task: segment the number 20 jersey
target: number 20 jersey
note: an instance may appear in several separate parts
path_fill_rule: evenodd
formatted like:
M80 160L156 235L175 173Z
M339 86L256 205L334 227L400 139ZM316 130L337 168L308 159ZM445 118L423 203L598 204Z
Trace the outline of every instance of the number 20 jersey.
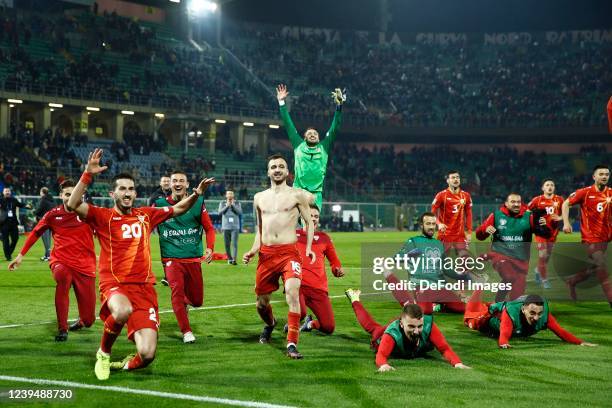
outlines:
M152 271L150 244L150 234L157 225L171 217L173 213L173 207L156 208L152 207L132 208L131 213L124 215L111 208L106 208L89 205L88 213L85 221L95 229L100 245L99 274L100 286L106 283L155 283L155 277Z

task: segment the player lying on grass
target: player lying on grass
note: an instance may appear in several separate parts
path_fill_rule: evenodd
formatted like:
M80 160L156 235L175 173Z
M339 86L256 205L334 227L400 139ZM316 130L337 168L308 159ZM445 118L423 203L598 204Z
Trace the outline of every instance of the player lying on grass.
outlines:
M52 209L44 215L27 238L18 256L8 266L9 270L15 270L20 266L25 255L46 230L50 230L53 237L53 247L51 254L49 267L56 282L55 303L58 331L54 341L66 341L68 337L68 329L75 331L85 327L89 327L95 322L95 314L96 294L95 290L96 258L91 227L82 221L76 213L69 210L67 205L75 186L74 180L65 180L60 186L60 195L63 204ZM79 319L68 328L69 292L72 286L74 290L79 312Z
M312 250L315 254L317 260L312 264L305 261L302 265L302 280L300 288L300 302L301 318L307 317L300 330L308 332L314 329L326 334L332 334L335 328L335 321L332 306L328 294L328 283L325 268L325 257L330 263L332 274L336 277L344 277L344 272L331 239L327 234L316 230L318 226L320 214L316 205L310 204L310 213L315 231L312 244ZM307 245L307 233L303 228L297 231L298 249L303 260L307 259L306 251ZM314 313L315 320L310 315L306 316L308 307Z
M425 287L425 283L436 283L444 280L448 277L455 279L465 279L470 275L458 274L452 270L443 267L445 257L445 244L434 238L437 220L435 215L429 211L420 215L421 235L408 239L398 253L401 258L405 255L421 259L416 270L409 270L410 280L415 283L417 290L412 293L405 290L392 290L392 294L401 305L408 303L418 303L426 314L432 314L435 302L439 306L440 310L449 312L464 313L465 306L460 296L455 292L445 289L434 290L430 289L418 289ZM389 283L399 284L399 280L392 271L385 271L384 276Z
M395 369L387 362L390 356L406 359L410 359L424 356L435 347L451 365L456 368L466 369L470 367L463 364L460 359L448 344L438 327L433 322L433 315L424 315L420 306L416 304L408 304L403 307L400 317L386 326L382 326L375 321L360 302L360 290L348 289L345 293L351 304L359 323L366 332L371 335L371 346L376 352L376 365L380 373Z
M252 249L243 255L243 260L246 265L255 255L259 253L255 287L257 311L266 325L260 336L260 343L269 343L272 332L277 322L274 317L270 303L271 293L279 289L279 279L283 279L286 300L288 307L287 356L293 359L301 359L302 355L298 352L297 347L299 337L300 307L299 291L302 277L301 262L315 262L316 257L312 250L312 243L314 231L308 205L312 200L312 195L304 190L289 187L286 182L289 173L286 160L279 154L268 157L268 175L272 184L270 188L255 195L254 203L257 219L257 228ZM303 218L306 231L306 259L302 259L296 244L297 238L295 230L299 216Z
M476 232L477 239L482 241L492 236L491 249L487 256L505 284L511 284L511 290L499 290L496 296L496 301L500 302L507 299L513 300L524 294L530 259L532 235L536 234L544 238L550 237L551 232L541 211L537 210L533 212L523 205L521 196L516 193L509 193L503 206L489 215Z
M549 310L548 302L538 295L528 295L512 301L494 303L481 301L481 291L475 291L467 304L464 316L464 324L471 329L480 331L492 337L498 337L498 347L505 349L510 348L509 340L513 337L529 337L542 330L549 329L555 333L558 337L567 342L584 346L596 346L595 344L584 342L560 326Z
M336 110L330 127L325 137L321 142L318 131L311 127L307 128L302 139L297 131L287 109L286 99L289 94L285 85L281 84L277 88L277 97L280 108L280 115L294 150L294 172L295 178L293 187L304 189L314 195L314 202L318 208L322 209L322 194L327 167L328 157L342 120L342 106L346 99L346 95L338 88L331 93L336 105Z
M153 207L133 208L136 195L135 179L130 174L119 174L113 177L110 195L114 201L114 208L103 208L82 202L81 198L95 175L103 172L108 168L100 164L103 149L95 149L89 156L86 169L67 203L67 207L72 210L95 230L100 244L99 285L101 300L100 318L105 323L100 347L96 355L95 374L99 380L105 380L109 378L111 368L130 370L145 367L155 359L159 321L157 295L154 288L155 278L151 266L150 234L157 225L172 217L180 216L190 209L214 179L203 179L190 196L170 207L157 208ZM110 364L111 347L127 323L128 339L135 342L137 354L126 357L123 361Z
M171 299L172 307L182 334L184 343L194 343L196 339L190 325L187 306L198 307L202 306L204 298L204 283L202 273L202 261L210 263L214 251L215 235L214 227L205 206L204 197L199 197L193 207L183 215L170 219L158 225L160 252L164 271L171 290ZM180 170L175 170L170 175L170 187L172 192L169 196L161 197L154 201L154 207L163 207L172 206L184 199L187 195L189 185L186 173ZM207 247L204 254L202 238L205 233Z

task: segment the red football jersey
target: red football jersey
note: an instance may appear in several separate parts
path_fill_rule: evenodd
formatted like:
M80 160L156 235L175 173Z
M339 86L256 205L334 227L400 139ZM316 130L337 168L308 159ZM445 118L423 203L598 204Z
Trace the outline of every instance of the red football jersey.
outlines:
M438 231L438 239L443 241L447 240L465 240L465 234L466 230L472 232L472 200L470 194L460 189L457 194L453 194L449 189L445 189L437 194L432 203L432 212L436 215L438 222L446 225L446 232Z
M70 268L89 276L95 277L96 271L96 257L93 240L93 233L91 227L80 219L76 213L66 211L62 205L52 209L45 214L32 231L21 251L22 256L26 253L39 236L40 237L47 229L51 230L53 238L53 246L50 259L50 265L52 266L56 263L60 263Z
M569 196L569 202L571 205L580 204L581 208L581 229L582 241L588 243L596 243L607 242L612 239L612 189L608 187L601 191L594 185L577 190Z
M331 239L327 234L323 232L315 231L312 244L312 250L316 256L315 264L310 264L310 259L306 255L306 250L307 236L306 232L302 229L297 231L297 246L303 261L301 266L302 274L301 286L307 286L328 292L328 284L325 269L325 257L327 257L331 266L334 271L341 266Z
M174 211L173 207L165 207L159 208L149 207L133 208L130 214L123 215L111 208L105 208L89 205L86 221L95 228L101 248L99 267L100 285L108 282L127 283L155 283L155 277L151 269L150 234L157 225L171 217Z
M529 210L539 209L540 210L544 210L546 213L545 217L548 227L551 228L552 233L551 237L547 238L546 241L553 242L555 241L559 231L559 222L553 221L551 217L555 214L561 216L562 209L562 205L564 201L563 197L555 194L549 199L543 194L533 198L528 205Z

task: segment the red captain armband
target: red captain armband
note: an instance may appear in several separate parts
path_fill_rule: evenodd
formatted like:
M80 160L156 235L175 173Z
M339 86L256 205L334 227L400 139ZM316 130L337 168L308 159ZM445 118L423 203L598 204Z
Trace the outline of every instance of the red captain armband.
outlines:
M90 173L86 171L84 171L80 179L80 182L84 183L85 185L89 185L92 183L93 179L93 175Z

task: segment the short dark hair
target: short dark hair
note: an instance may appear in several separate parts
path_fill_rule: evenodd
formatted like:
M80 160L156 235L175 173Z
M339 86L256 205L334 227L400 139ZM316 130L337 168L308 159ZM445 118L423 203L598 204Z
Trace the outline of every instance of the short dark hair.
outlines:
M419 319L423 317L423 311L421 307L417 304L409 303L411 304L406 304L403 308L401 313L401 317L407 316L408 317L416 319Z
M521 194L520 194L516 192L511 192L507 194L505 201L509 201L508 200L511 195L516 195L520 197L521 197Z
M75 187L76 185L75 181L72 179L66 179L61 183L60 184L60 191L61 191L66 188Z
M547 182L549 181L553 183L554 184L555 184L554 180L551 178L544 178L541 183L542 186Z
M172 170L172 171L167 174L169 175L164 177L168 177L175 174L181 174L186 176L187 178L188 176L187 172L179 168L175 169ZM165 176L160 176L163 177Z
M287 159L281 154L280 153L276 153L271 155L267 158L267 161L268 165L270 161L278 159L282 159L287 163L288 163Z
M609 172L610 168L609 165L603 164L598 164L595 166L594 167L592 172L595 173L597 170L602 169L607 169Z
M451 174L458 174L460 177L460 172L457 170L450 170L446 172L446 178L449 178Z
M169 175L174 173L169 173L171 174L162 174L160 177L160 181L162 178L166 178L164 177L168 178L171 176Z
M526 296L523 302L523 305L526 306L530 304L534 304L538 306L543 306L544 304L544 299L539 295L535 294L531 294Z
M315 203L310 203L309 206L311 209L315 209L320 212L320 210L317 204Z
M44 195L48 194L49 190L47 187L42 187L40 191L42 192L40 193L46 194Z
M125 179L132 180L134 183L135 185L135 180L133 176L129 173L119 173L114 176L111 181L111 185L113 190L117 187L116 182L121 179Z
M432 212L427 211L427 212L422 213L420 217L419 218L419 223L422 224L423 224L425 216L426 217L432 217L436 218L436 215Z
M312 126L310 126L306 128L304 132L304 137L305 135L306 134L308 130L313 130L318 132L316 128Z

